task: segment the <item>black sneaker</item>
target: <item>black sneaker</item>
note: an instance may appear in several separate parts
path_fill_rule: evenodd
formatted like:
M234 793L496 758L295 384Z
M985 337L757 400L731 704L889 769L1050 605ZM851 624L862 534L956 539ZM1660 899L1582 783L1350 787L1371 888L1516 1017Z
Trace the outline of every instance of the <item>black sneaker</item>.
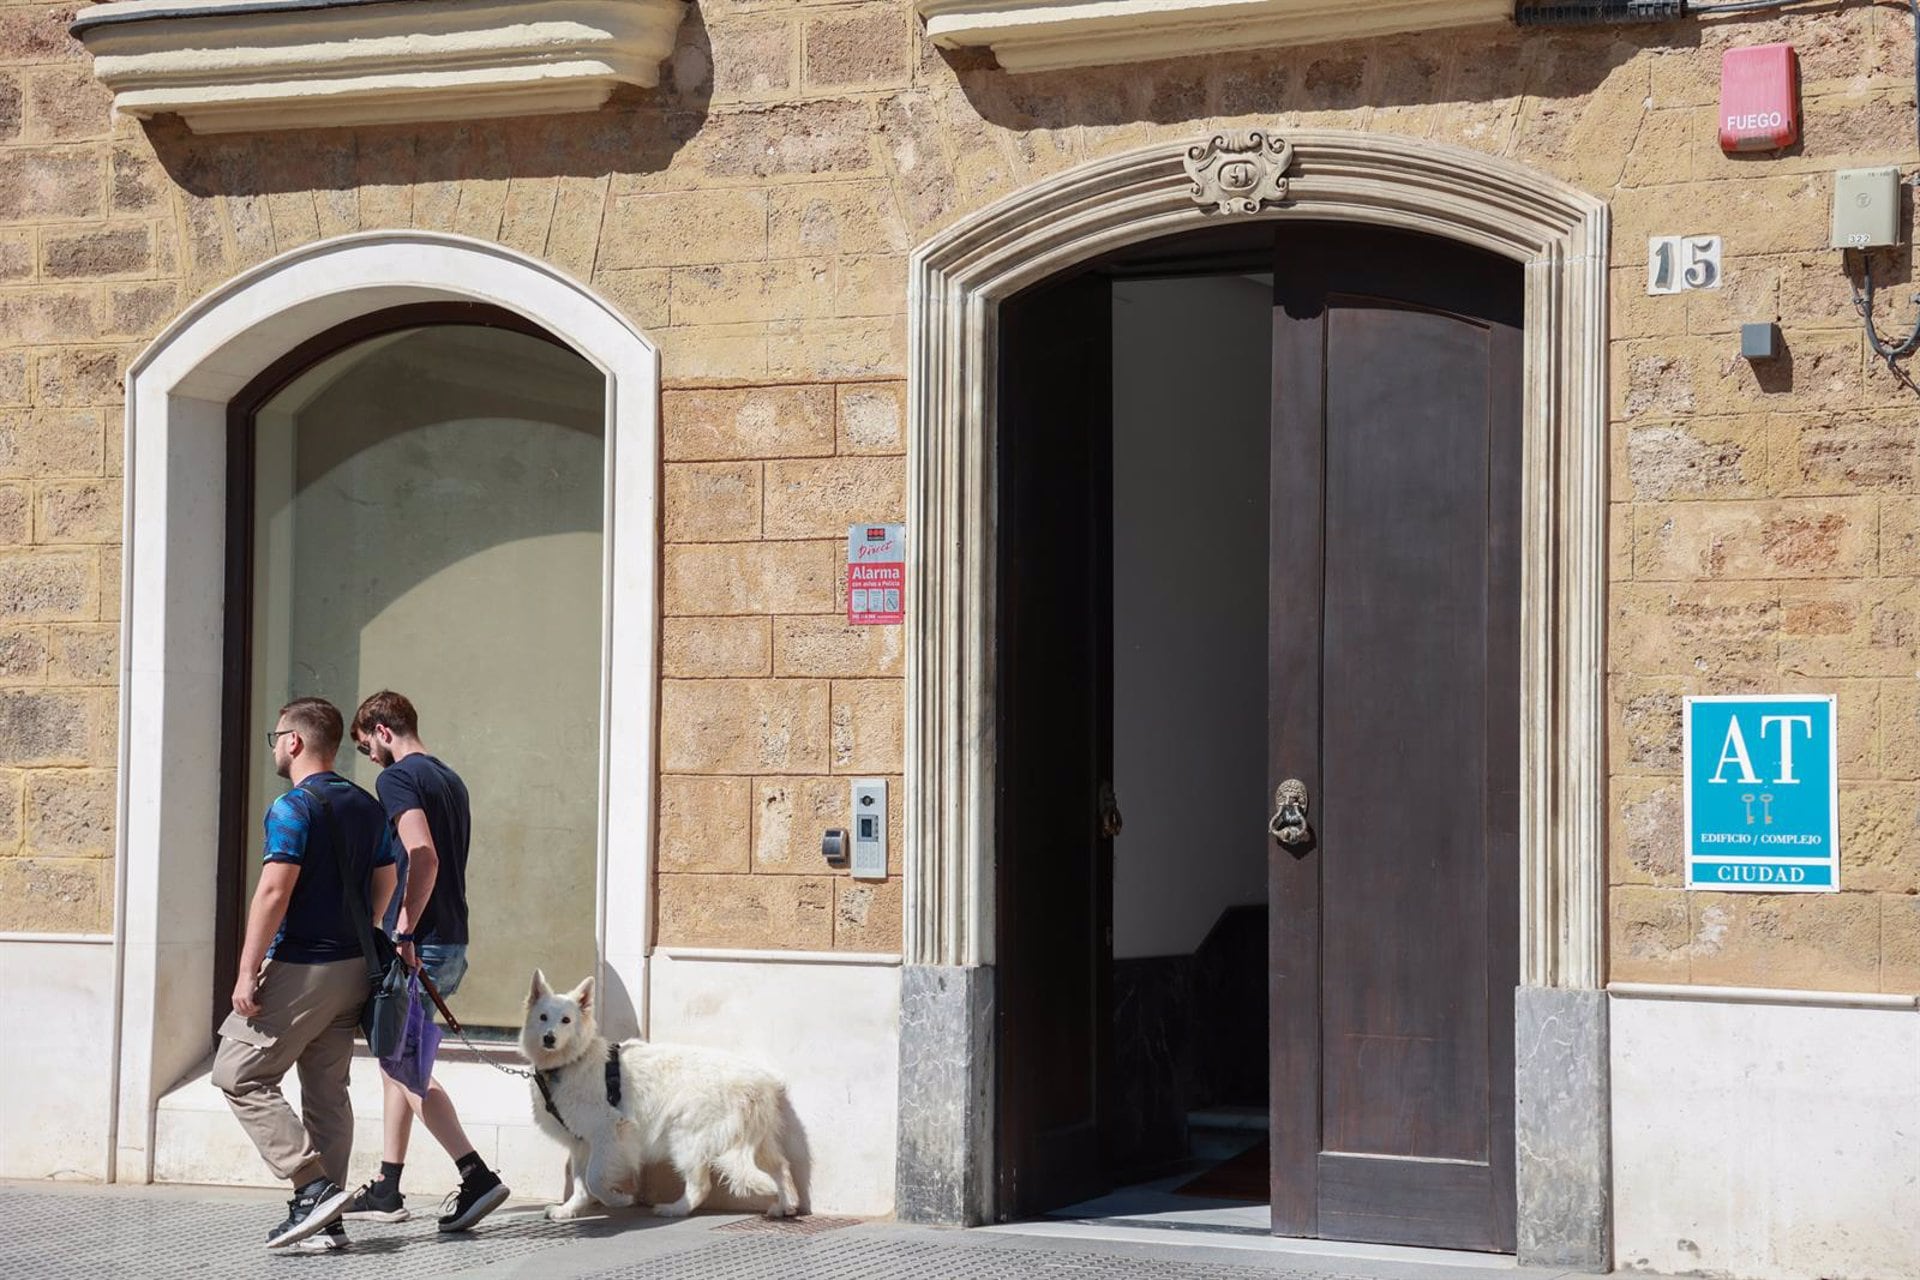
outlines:
M510 1190L493 1171L482 1167L463 1178L459 1188L448 1195L443 1205L445 1211L438 1221L440 1232L466 1231L509 1198Z
M384 1181L374 1180L358 1188L346 1203L341 1216L347 1219L376 1221L394 1223L406 1221L411 1216L397 1187Z
M323 1176L314 1180L299 1190L289 1202L289 1217L270 1233L267 1242L268 1249L278 1249L308 1238L337 1220L351 1194Z
M346 1250L350 1243L342 1222L336 1220L322 1231L287 1247L288 1253L326 1253Z

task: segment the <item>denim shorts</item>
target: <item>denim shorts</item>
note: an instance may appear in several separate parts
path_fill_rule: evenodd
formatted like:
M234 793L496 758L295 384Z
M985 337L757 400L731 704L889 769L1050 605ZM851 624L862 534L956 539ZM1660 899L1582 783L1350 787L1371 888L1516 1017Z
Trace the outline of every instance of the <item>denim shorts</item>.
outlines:
M449 999L456 993L468 968L466 944L418 944L416 950L422 969L444 999Z

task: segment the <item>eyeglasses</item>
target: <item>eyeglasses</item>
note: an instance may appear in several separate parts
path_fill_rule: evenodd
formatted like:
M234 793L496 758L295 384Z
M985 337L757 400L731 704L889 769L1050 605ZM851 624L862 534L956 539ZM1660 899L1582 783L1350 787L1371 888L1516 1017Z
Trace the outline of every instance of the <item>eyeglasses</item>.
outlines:
M355 748L358 753L364 756L371 758L371 741L368 739L356 739L355 744Z
M278 737L297 732L297 729L278 729L270 731L267 736L267 742L270 752L276 747Z

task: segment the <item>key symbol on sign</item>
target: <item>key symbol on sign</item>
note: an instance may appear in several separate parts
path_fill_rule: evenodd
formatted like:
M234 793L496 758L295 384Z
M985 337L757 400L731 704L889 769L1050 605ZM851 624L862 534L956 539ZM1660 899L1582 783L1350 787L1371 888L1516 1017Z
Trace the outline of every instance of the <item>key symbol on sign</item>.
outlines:
M1759 798L1763 807L1763 823L1770 826L1773 820L1771 814L1771 803L1774 797L1771 793L1761 793Z
M1741 799L1745 807L1747 825L1754 825L1753 805L1756 796L1752 793L1742 793Z

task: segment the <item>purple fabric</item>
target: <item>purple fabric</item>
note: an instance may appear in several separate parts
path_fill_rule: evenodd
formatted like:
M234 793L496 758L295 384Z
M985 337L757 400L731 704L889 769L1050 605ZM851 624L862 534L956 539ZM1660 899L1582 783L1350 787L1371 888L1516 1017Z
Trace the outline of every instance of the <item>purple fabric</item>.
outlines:
M434 1061L443 1033L433 1019L417 972L410 975L407 988L408 1002L404 1033L394 1054L379 1061L386 1074L420 1097L425 1097L431 1080Z

